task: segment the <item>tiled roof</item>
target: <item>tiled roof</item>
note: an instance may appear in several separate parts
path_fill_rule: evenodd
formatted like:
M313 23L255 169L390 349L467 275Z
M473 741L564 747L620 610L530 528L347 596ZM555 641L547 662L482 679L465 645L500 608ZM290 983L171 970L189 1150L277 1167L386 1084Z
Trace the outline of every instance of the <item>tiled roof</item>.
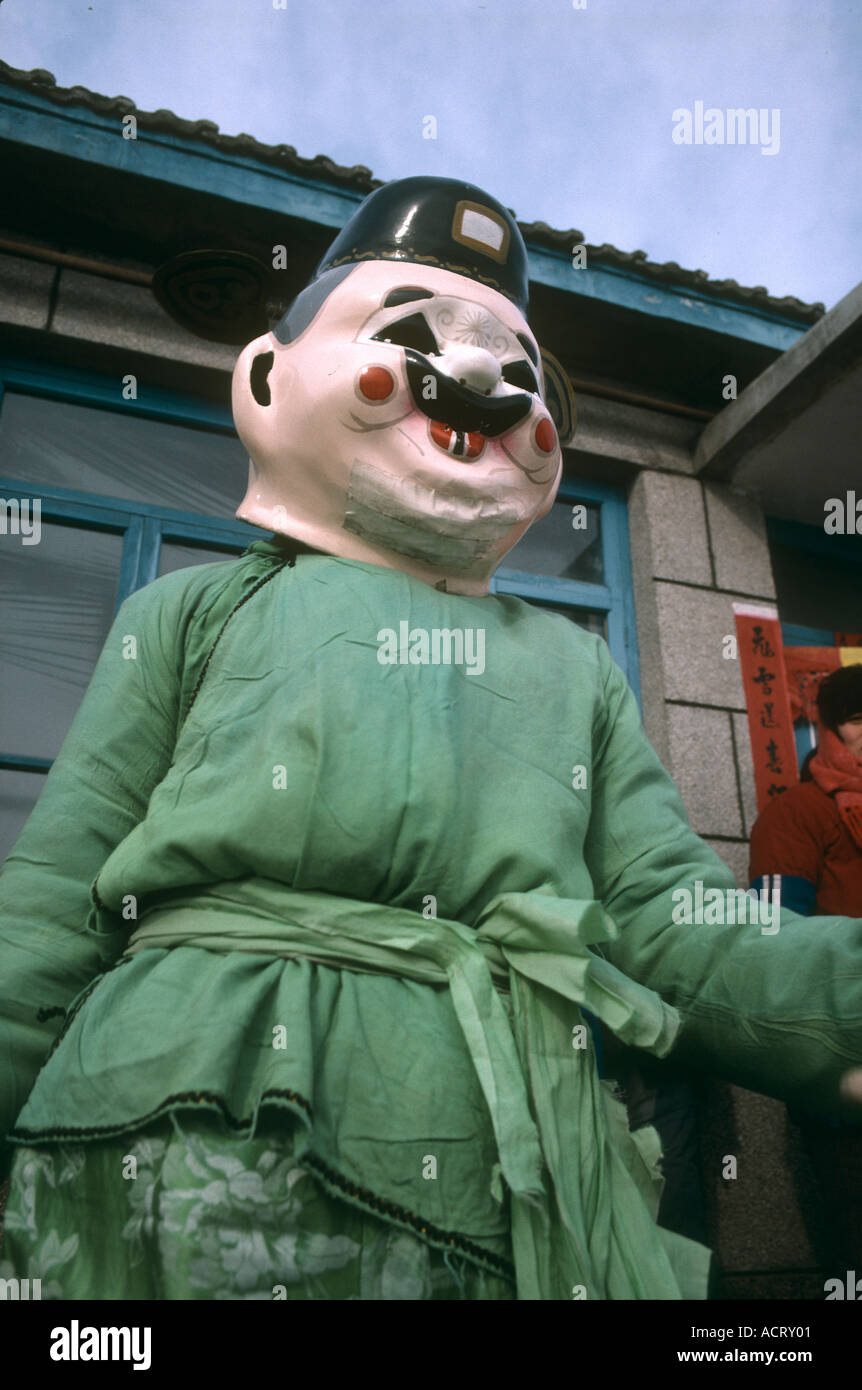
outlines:
M383 184L364 165L342 166L322 154L309 159L298 154L292 145L265 145L246 133L233 136L222 134L214 121L182 119L166 108L151 112L140 111L127 96L106 97L79 86L59 88L52 74L43 69L17 70L0 61L0 82L32 91L60 106L80 106L102 115L135 116L139 128L201 141L227 153L250 158L323 182L367 194ZM764 286L747 288L732 279L714 280L703 270L687 270L675 262L653 263L642 249L626 253L607 243L598 246L586 243L588 264L618 268L667 285L683 288L811 325L825 314L824 303L807 304L793 296L772 297ZM574 245L585 243L583 233L576 229L557 230L540 221L518 224L528 244L570 254Z
M140 111L129 97L121 96L109 97L94 93L81 86L59 88L52 74L42 69L27 71L14 69L0 60L0 81L29 90L59 105L83 107L101 115L124 116L134 114L138 128L202 141L228 153L249 157L299 174L367 193L380 186L382 181L373 179L370 169L360 165L349 167L339 165L325 155L303 158L289 145L265 145L246 133L234 136L222 135L217 124L204 119L193 121L178 116L166 108L151 112Z
M687 270L674 261L661 263L650 261L644 250L625 252L607 243L597 246L587 243L587 264L611 266L651 278L661 283L689 289L716 298L738 303L745 307L781 315L790 320L813 324L825 314L825 303L808 304L793 296L773 297L764 286L745 287L733 279L711 279L706 270ZM570 254L573 246L583 240L583 235L575 229L565 231L555 230L542 221L527 224L518 222L527 243L558 249Z

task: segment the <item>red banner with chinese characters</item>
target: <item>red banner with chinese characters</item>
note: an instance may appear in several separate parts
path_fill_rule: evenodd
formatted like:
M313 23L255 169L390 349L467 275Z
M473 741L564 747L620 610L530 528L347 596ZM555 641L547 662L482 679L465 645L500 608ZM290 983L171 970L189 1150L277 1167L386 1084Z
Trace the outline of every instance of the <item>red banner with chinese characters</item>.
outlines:
M740 603L733 605L753 760L758 812L762 811L771 798L779 794L798 781L796 749L780 625L776 608Z

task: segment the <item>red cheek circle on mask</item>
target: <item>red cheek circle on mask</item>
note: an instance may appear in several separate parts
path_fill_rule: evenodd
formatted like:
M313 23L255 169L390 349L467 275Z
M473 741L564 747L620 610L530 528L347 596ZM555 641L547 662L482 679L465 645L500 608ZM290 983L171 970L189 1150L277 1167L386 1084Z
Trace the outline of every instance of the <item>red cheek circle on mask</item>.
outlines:
M360 371L356 384L359 395L369 402L380 403L388 399L393 394L396 383L393 374L386 368L382 366L367 366Z
M556 433L553 422L546 417L539 421L534 434L534 441L539 450L549 455L556 448L557 439Z

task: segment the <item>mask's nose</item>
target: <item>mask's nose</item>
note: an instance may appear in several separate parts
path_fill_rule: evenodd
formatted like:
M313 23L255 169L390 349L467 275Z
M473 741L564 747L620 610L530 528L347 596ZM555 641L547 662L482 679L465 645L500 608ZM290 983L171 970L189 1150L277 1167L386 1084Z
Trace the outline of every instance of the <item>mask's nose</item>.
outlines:
M499 361L490 353L484 349L471 346L453 345L445 349L439 362L439 369L456 382L480 394L491 394L501 379L501 369Z

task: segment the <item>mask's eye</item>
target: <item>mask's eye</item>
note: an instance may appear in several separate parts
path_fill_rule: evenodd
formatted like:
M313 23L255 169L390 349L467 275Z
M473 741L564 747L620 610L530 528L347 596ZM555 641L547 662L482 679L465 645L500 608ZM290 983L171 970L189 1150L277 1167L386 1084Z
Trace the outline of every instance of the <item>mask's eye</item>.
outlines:
M423 313L415 313L409 316L389 324L373 335L373 340L391 343L400 346L413 349L425 355L439 355L439 349L436 339Z
M539 394L539 386L534 372L526 360L520 360L515 362L504 364L501 369L502 378L509 384L532 394Z
M534 365L538 365L538 357L536 348L529 338L524 334L519 333L517 336L518 340L524 348L529 358Z

